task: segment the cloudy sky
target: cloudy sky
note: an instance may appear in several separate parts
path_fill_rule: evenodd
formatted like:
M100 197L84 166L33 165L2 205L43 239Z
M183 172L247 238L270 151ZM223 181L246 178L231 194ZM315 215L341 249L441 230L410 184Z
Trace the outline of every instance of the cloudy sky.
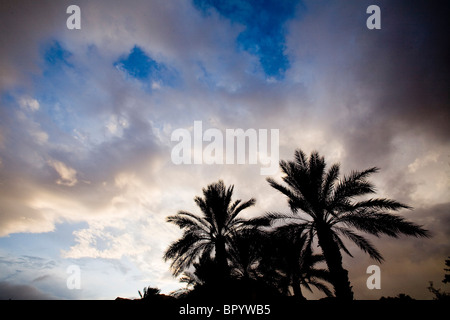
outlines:
M254 216L269 210L288 211L286 200L268 185L260 171L262 164L173 164L171 153L177 142L171 141L172 132L181 128L193 132L194 121L202 121L203 129L279 129L279 159L290 160L298 147L308 154L317 149L329 164L340 162L344 173L376 166L382 170L373 177L379 196L393 198L415 208L400 214L432 231L432 239L390 238L372 239L386 259L381 266L381 290L368 290L366 268L375 262L351 246L354 258L344 258L357 299L373 299L405 293L419 299L433 298L427 290L429 280L443 288L444 260L450 253L450 127L448 5L442 1L316 1L217 1L207 0L177 1L5 1L0 6L0 298L113 299L118 296L137 297L137 291L149 285L161 288L164 294L181 287L162 259L163 251L182 233L164 219L181 209L198 212L192 199L207 185L220 179L235 186L235 199L257 198L257 204L243 215ZM81 8L81 30L68 30L66 8L73 3ZM381 8L381 30L366 28L367 6L374 4ZM69 265L80 267L80 288L71 290L67 285ZM279 171L270 176L280 179Z

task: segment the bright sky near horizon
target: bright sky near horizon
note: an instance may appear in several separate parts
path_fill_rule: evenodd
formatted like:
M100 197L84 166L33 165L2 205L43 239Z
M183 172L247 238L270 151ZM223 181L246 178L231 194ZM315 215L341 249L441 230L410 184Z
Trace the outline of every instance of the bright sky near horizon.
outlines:
M266 182L258 164L175 165L171 159L172 131L181 128L192 130L195 121L202 121L203 129L279 129L279 159L291 160L297 147L308 153L317 149L329 165L340 162L344 173L376 166L382 170L371 178L377 187L377 196L395 199L415 208L400 214L432 231L432 239L398 238L370 238L386 259L381 266L381 290L368 290L366 268L377 263L351 245L353 257L344 259L357 299L372 299L404 293L418 299L432 299L427 289L430 280L443 289L444 260L450 255L450 128L448 2L440 1L330 0L266 1L233 0L109 1L6 1L0 3L0 299L39 298L74 299L113 299L118 296L135 298L145 286L159 287L164 294L183 287L169 272L169 264L162 261L163 250L181 235L179 230L164 219L180 210L199 212L192 200L209 184L223 178L226 185L235 185L234 199L257 198L256 206L243 213L247 218L269 211L288 211L287 201ZM375 4L381 8L381 29L368 30L366 7ZM68 30L66 7L74 4L81 8L81 29ZM79 265L81 274L80 290L67 288L68 266ZM320 298L319 292L308 297Z

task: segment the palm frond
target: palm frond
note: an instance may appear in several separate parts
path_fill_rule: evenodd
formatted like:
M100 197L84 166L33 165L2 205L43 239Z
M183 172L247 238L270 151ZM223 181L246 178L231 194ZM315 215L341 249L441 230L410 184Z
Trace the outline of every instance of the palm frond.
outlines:
M368 254L373 259L380 263L384 260L382 256L378 250L374 247L370 241L366 239L362 236L357 234L350 230L345 228L336 227L335 229L340 233L356 244L360 249Z
M256 199L252 198L251 199L247 201L236 206L232 211L230 209L230 214L227 220L227 225L235 219L240 212L250 207L255 205L256 201ZM239 199L239 203L241 202Z
M380 169L377 167L372 167L362 171L352 171L346 180L355 181L359 181L368 177L372 174L378 172Z
M189 266L193 264L203 252L208 251L207 248L212 246L211 242L207 241L198 241L195 246L190 247L182 253L179 254L174 258L170 267L174 276L178 276L184 270Z
M264 227L268 227L273 225L277 223L278 222L284 222L289 219L300 219L305 220L300 217L287 213L268 212L263 215L258 217L248 219L245 223L245 224L249 226Z
M201 230L202 230L206 233L209 233L208 225L210 225L206 220L187 212L181 212L181 211L176 215L167 217L166 221L172 223L176 224L180 229Z
M336 185L333 196L333 200L332 202L334 206L337 206L347 199L368 194L374 193L375 191L373 184L366 180L369 175L378 171L379 169L375 167L362 171L352 171L350 175L346 176Z
M361 211L351 212L341 216L336 220L348 226L350 226L362 231L378 236L384 234L396 238L401 235L405 235L419 237L430 237L429 231L414 223L407 221L402 217L394 214L365 210L359 210Z
M320 196L322 193L321 189L323 184L323 180L325 175L325 170L326 164L323 156L322 158L317 151L313 151L310 156L309 161L309 178L310 186L311 190L310 191L314 193L316 197Z
M298 164L303 167L307 168L308 167L308 163L306 154L300 149L296 149L295 152L294 156L297 163Z
M212 224L213 219L212 215L212 211L204 199L198 196L196 196L195 198L194 196L194 201L200 209L202 213L203 213L207 220L208 221Z
M325 269L320 269L312 268L307 272L310 274L308 274L311 278L315 278L329 282L331 281L330 273L329 270Z
M353 204L349 207L349 211L364 208L372 209L391 210L396 211L400 209L411 209L413 208L409 206L401 203L394 200L382 198L372 198L364 201L360 201L354 204Z
M229 210L230 212L234 212L234 211L236 208L242 201L243 200L239 199L237 200L230 206Z
M290 199L292 199L297 197L299 196L290 189L280 184L273 179L273 178L270 177L265 180L273 187L273 188L279 191Z
M340 169L340 165L339 164L335 164L331 166L331 167L328 171L327 175L326 175L322 189L322 201L326 202L330 197L334 189L335 182L338 180L339 176Z
M288 239L292 244L301 243L307 243L308 239L308 232L311 226L310 222L305 222L301 223L293 221L295 222L285 224L278 227L273 230L273 235L281 238Z
M333 231L333 237L334 241L338 246L339 249L344 251L347 255L353 258L353 256L344 244L340 237L335 233Z
M331 290L326 285L319 281L311 281L310 284L317 288L320 291L324 293L328 297L332 297L334 296Z
M288 199L288 203L291 209L294 213L301 210L309 214L313 214L312 208L310 204L299 191L300 186L298 184L294 186L296 188L291 190L291 189L285 186L280 184L271 178L266 179L272 187L280 192L285 195ZM293 183L288 179L286 182L292 187Z
M172 259L177 257L177 255L181 255L183 254L193 246L197 241L201 240L201 238L196 233L192 232L184 232L183 236L179 239L171 244L165 252L163 258L166 262L168 259Z

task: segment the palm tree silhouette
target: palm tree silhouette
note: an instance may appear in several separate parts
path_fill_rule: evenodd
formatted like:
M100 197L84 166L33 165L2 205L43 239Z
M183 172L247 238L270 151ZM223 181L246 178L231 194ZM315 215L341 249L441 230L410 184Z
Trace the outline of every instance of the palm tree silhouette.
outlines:
M202 256L210 256L214 255L214 259L217 276L217 281L224 281L229 276L228 257L228 249L231 240L232 234L241 228L245 228L245 219L237 217L241 211L255 204L255 199L251 199L245 202L241 200L232 201L232 197L234 186L226 187L223 181L219 180L218 182L209 185L203 189L203 197L195 197L194 200L202 212L200 216L186 211L179 211L176 215L167 217L167 221L175 224L185 231L183 235L179 240L172 243L166 251L164 255L164 261L172 259L171 268L174 275L177 276L196 261Z
M180 279L180 283L186 283L187 287L191 287L195 289L196 287L211 283L218 275L213 272L217 270L215 262L209 254L204 254L200 257L198 261L193 263L194 271L184 271L182 276Z
M139 289L138 292L141 299L145 299L147 300L160 294L160 290L159 288L155 288L148 286L150 287L145 287L142 293Z
M256 228L252 227L248 228L242 228L234 232L231 238L230 244L230 260L231 274L234 278L244 280L252 279L257 280L260 276L258 268L262 257L265 254L264 249L265 249L264 245L267 241L267 235L263 232Z
M301 149L295 151L295 161L280 161L281 170L285 174L282 179L285 184L281 184L270 178L266 179L271 186L287 196L289 205L292 212L288 214L276 213L269 213L260 218L255 218L252 222L262 225L269 225L281 220L285 222L284 228L301 230L301 234L306 235L309 242L316 238L325 258L330 275L330 281L334 287L336 297L340 299L353 299L353 294L349 280L347 270L343 269L341 250L350 255L341 238L342 236L352 241L372 258L379 262L383 260L382 256L369 240L353 231L354 229L377 236L384 234L393 237L397 237L401 234L418 237L429 237L428 231L417 225L407 221L402 217L386 212L390 210L396 211L403 208L411 209L406 205L393 200L382 198L373 198L356 202L356 197L375 193L375 188L367 179L371 174L380 170L375 167L362 171L354 171L339 180L340 164L334 164L327 172L324 157L320 157L318 152L312 152L309 159Z
M305 299L301 288L303 287L312 292L312 286L320 290L330 297L332 293L324 282L329 281L329 274L328 270L316 268L316 264L324 261L323 255L313 254L311 247L306 235L302 234L302 229L289 226L287 228L281 227L268 234L267 243L261 257L259 269L264 279L277 288L285 295L293 294L296 298Z

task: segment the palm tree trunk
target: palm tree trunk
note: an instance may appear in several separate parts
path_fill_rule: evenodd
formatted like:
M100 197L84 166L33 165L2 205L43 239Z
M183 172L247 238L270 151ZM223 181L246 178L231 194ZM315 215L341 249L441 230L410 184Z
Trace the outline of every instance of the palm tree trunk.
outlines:
M300 278L296 275L294 274L292 277L292 286L294 295L297 299L302 300L306 300L302 293L301 288Z
M342 263L342 256L339 248L336 242L333 240L331 230L326 226L321 226L317 225L317 233L319 244L321 248L327 264L330 274L330 280L333 285L335 290L335 294L336 298L344 300L353 300L353 295L352 288L348 276L348 271L343 268Z
M228 267L226 254L225 239L221 238L217 238L215 244L216 255L215 259L218 270L218 280L224 284L227 277L227 273Z

